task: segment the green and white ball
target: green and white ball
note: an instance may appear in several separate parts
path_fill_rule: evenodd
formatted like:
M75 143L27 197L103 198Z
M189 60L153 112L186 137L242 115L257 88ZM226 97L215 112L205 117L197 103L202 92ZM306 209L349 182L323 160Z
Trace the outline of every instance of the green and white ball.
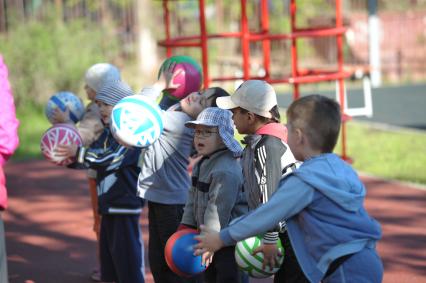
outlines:
M263 253L258 253L255 255L253 255L253 251L261 245L261 241L262 237L256 236L244 240L237 243L235 250L235 255L236 261L240 269L247 273L250 277L259 278L266 278L271 276L276 273L279 269L284 259L284 250L280 240L277 241L278 248L282 255L277 259L278 265L271 270L269 267L265 267L266 271L262 269Z

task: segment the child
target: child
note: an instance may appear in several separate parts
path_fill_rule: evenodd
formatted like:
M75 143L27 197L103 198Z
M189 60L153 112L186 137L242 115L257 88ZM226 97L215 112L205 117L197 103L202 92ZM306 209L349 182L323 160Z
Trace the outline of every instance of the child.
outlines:
M309 95L293 102L287 111L288 143L296 158L304 162L300 167L282 179L278 189L268 202L219 233L202 229L205 234L198 239L202 242L196 246L198 254L207 251L212 252L246 238L269 230L283 219L287 219L287 229L293 247L304 273L310 282L382 282L383 266L375 248L376 243L381 237L380 225L368 215L363 205L365 194L365 188L350 165L332 153L338 138L341 120L340 107L334 100L318 95Z
M89 103L86 107L85 112L77 127L83 141L83 145L87 147L98 138L103 130L104 126L102 123L98 105L95 102L95 97L102 86L109 82L122 80L121 79L120 71L114 65L107 63L97 63L88 69L85 74L85 84L84 88L86 92ZM63 112L57 107L53 117L54 123L72 123L69 117L69 110Z
M242 189L243 178L238 158L242 152L241 146L234 138L234 132L231 111L210 107L202 111L195 121L185 122L186 127L195 128L194 142L195 148L202 159L195 165L192 175L192 183L179 230L186 227L198 228L203 224L215 231L219 231L228 226L229 222L247 212L247 204ZM234 254L234 247L226 247L216 252L210 266L204 273L205 282L239 282L239 273Z
M8 77L8 70L2 56L0 54L0 136L0 282L8 282L8 275L7 260L5 240L5 232L2 217L2 212L8 207L8 199L6 185L6 178L3 171L3 167L7 160L10 158L17 148L19 144L18 130L19 122L16 117L14 101Z
M84 88L86 92L89 103L86 107L85 112L77 127L77 129L83 141L83 146L88 147L97 139L98 139L103 130L104 126L101 120L101 117L98 105L95 102L96 95L102 86L109 82L122 80L119 69L113 65L108 63L97 63L90 67L85 74L85 84ZM96 171L89 168L87 173L91 200L94 219L93 229L96 235L99 247L100 216L97 211L97 202L96 177ZM55 123L73 123L69 116L69 110L63 112L57 107L53 117ZM100 273L99 268L95 268L92 272L91 277L94 281L100 281Z
M155 282L182 282L186 281L168 268L164 256L164 250L167 240L177 229L183 213L183 208L186 202L190 185L190 177L187 170L189 163L189 158L192 151L193 130L185 127L185 123L195 119L202 110L208 107L215 106L215 99L220 96L230 95L218 86L198 92L192 93L164 112L163 117L164 130L159 139L150 146L144 149L141 156L141 171L138 182L138 195L148 201L149 237L149 258L150 266ZM145 88L140 95L157 96L151 92L160 91L160 88ZM165 86L169 85L171 75L165 75L161 78L166 79Z
M243 139L246 145L242 159L242 163L244 178L244 187L250 211L267 202L272 194L276 191L279 181L288 168L294 166L296 160L286 144L287 134L287 129L279 123L280 117L275 91L270 84L260 80L247 80L239 87L231 97L218 98L217 103L219 108L230 109L233 113L233 119L239 133L248 135ZM279 237L285 249L284 261L279 272L275 275L277 282L307 282L303 274L292 250L285 227L284 220L278 229L271 230L264 234L262 245L256 252L264 252L264 268L268 265L272 267L276 265L276 258L278 254L277 242Z
M88 148L74 145L58 147L58 156L76 156L78 162L96 170L97 174L98 210L101 215L100 242L101 276L102 281L122 283L139 283L144 282L143 246L139 220L143 204L143 200L136 196L137 178L140 170L137 166L140 153L139 149L125 148L115 140L109 128L112 107L121 99L134 93L125 82L115 81L105 85L97 92L96 100L100 108L101 117L105 127L100 137Z

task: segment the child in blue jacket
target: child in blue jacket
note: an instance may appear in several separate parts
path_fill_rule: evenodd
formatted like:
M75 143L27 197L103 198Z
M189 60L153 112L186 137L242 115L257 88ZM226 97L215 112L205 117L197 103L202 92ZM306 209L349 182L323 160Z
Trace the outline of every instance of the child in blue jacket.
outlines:
M236 242L252 236L264 233L286 218L288 235L298 261L305 275L310 282L355 282L382 282L383 266L375 248L377 242L381 237L381 229L379 223L369 216L363 205L366 189L352 167L332 152L338 139L341 122L340 107L334 100L318 95L310 95L294 101L287 111L288 144L297 160L305 161L300 167L282 179L278 189L269 201L250 213L239 221L218 233L203 227L196 253L212 252L224 246L234 245Z
M98 92L95 99L99 106L102 120L105 126L99 138L87 148L74 145L58 147L58 156L76 156L78 163L97 171L98 210L101 215L100 244L101 278L105 282L128 283L144 283L144 266L142 234L139 221L144 201L137 196L137 182L140 171L138 164L141 149L133 148L127 148L119 144L114 138L109 128L110 118L113 106L124 97L134 94L131 88L122 81L113 81L102 87Z

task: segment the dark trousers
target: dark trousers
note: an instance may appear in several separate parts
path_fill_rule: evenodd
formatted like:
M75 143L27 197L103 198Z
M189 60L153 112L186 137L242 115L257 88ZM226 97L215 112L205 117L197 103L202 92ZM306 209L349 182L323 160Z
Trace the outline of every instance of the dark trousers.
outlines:
M154 280L157 283L167 283L196 282L192 280L180 277L171 270L169 268L165 260L164 253L166 243L170 236L177 231L177 228L182 218L184 205L173 205L161 204L149 201L148 202L149 236L149 244L148 248L149 252L149 261Z
M274 283L309 283L308 279L305 276L298 262L291 245L288 236L286 232L279 234L281 242L283 246L284 250L284 260L280 268L274 277Z
M240 274L239 269L235 260L234 252L235 248L234 246L223 248L214 253L213 261L204 273L204 278L205 282L210 283L226 283L233 282L237 283L240 282Z
M139 222L141 217L139 215L102 215L101 221L100 248L101 275L102 281L108 282L125 283L144 283L144 270L143 249L142 236Z

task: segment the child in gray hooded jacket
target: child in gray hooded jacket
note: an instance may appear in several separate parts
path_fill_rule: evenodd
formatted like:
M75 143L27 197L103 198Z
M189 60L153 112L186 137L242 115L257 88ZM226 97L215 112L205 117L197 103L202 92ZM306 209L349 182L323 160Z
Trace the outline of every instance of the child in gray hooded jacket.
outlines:
M242 170L238 159L242 152L242 148L234 138L234 125L232 119L232 113L228 110L212 107L202 111L195 121L186 122L185 126L195 129L194 144L196 150L202 157L195 166L192 175L192 183L179 230L187 227L198 228L203 224L218 232L227 226L234 219L248 212L248 208L242 188L243 182ZM205 282L238 282L239 278L238 268L235 260L233 247L226 247L216 252L210 266L204 273Z

